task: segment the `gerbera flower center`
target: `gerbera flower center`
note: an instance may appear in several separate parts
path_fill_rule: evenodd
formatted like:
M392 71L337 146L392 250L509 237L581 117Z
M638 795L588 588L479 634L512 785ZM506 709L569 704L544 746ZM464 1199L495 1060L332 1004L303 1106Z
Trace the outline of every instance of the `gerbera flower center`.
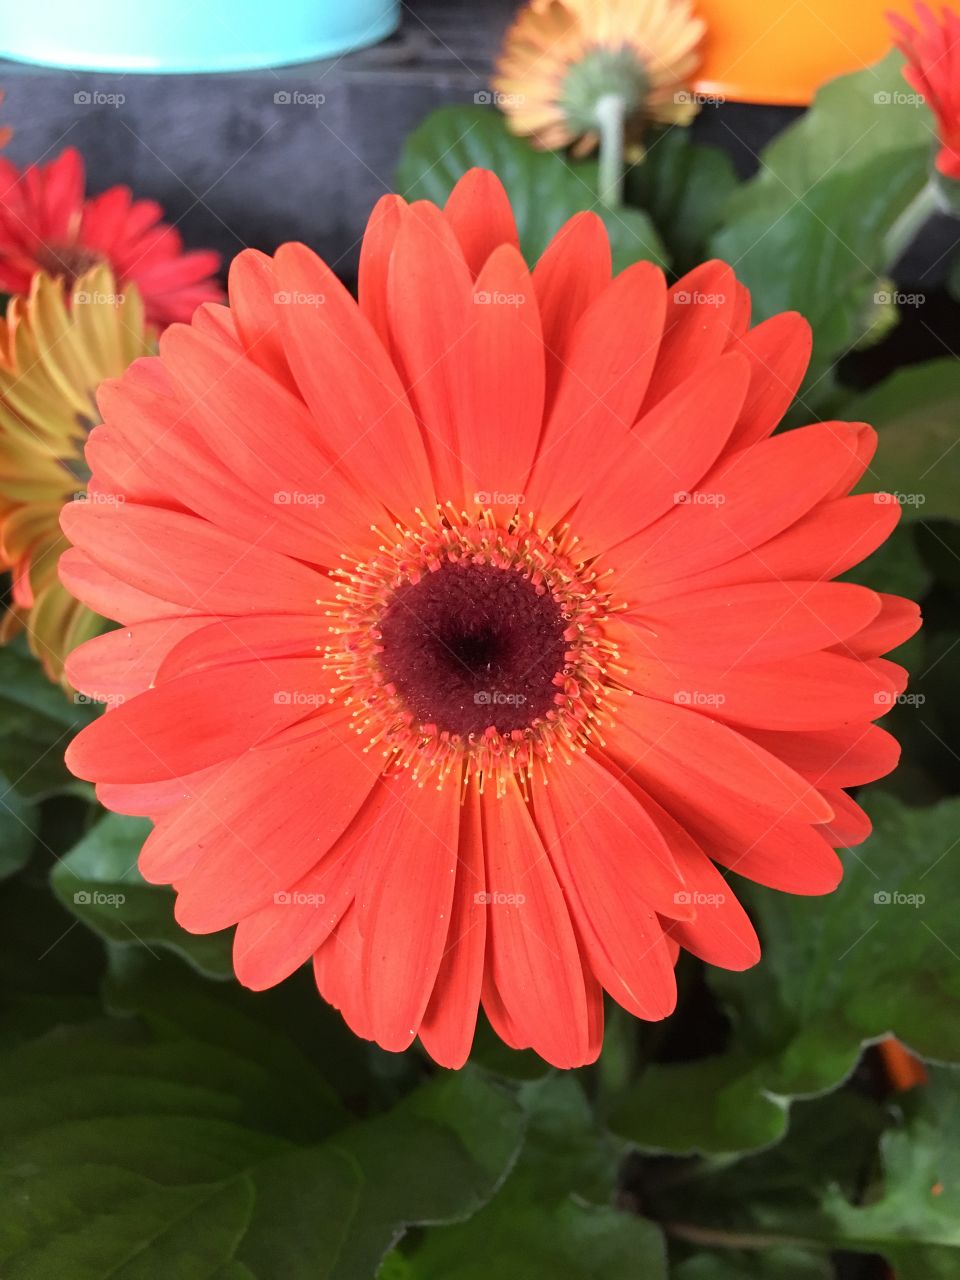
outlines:
M53 276L60 276L64 278L68 286L72 285L84 274L104 261L102 256L94 251L76 244L58 244L42 245L36 255L36 260L40 268Z
M492 725L500 734L520 730L552 711L558 688L554 680L563 673L567 644L563 637L567 626L558 603L550 592L540 591L518 571L490 564L447 563L417 582L408 582L398 589L382 617L380 666L389 681L419 721L437 724L438 730L464 736L479 734Z
M444 510L415 530L398 527L375 558L338 572L345 586L330 612L333 638L325 659L343 681L340 691L353 706L356 729L384 752L391 767L410 767L418 778L477 778L482 786L491 775L499 789L510 772L531 779L538 765L558 753L566 759L598 736L606 691L614 681L616 647L604 634L603 623L614 608L596 570L574 556L574 541L534 531L531 517L499 525L489 510L474 518Z
M599 124L597 105L601 99L612 94L622 99L628 116L642 109L650 89L650 78L646 68L634 49L628 45L613 47L598 45L589 49L582 59L572 64L564 77L560 99L565 116L577 131L589 131L597 128Z

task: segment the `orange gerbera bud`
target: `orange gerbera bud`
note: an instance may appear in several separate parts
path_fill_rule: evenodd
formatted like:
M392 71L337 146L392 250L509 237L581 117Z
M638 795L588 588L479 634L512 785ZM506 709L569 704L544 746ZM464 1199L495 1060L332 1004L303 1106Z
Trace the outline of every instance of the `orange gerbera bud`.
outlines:
M634 0L530 0L507 33L493 84L512 131L530 137L542 148L561 148L573 143L576 154L587 154L596 147L603 124L597 106L612 95L623 102L629 141L636 145L650 123L689 123L698 109L688 86L699 62L699 47L706 24L693 14L691 0L649 0L641 5Z

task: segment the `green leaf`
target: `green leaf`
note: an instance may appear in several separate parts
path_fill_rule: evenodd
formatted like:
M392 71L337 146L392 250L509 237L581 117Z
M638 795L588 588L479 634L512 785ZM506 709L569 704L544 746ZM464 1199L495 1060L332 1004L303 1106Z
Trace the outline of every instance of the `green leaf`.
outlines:
M315 1067L304 1073L304 1063L322 1062L327 1106L331 1090L349 1106L355 1105L366 1109L385 1109L421 1080L422 1066L416 1054L393 1054L357 1037L345 1024L340 1014L319 997L311 966L305 966L274 989L253 993L235 983L211 984L168 952L158 958L142 947L111 947L109 972L103 990L105 1006L113 1014L142 1017L164 1034L203 1040L214 1036L214 1042L256 1059L277 1079L282 1078L302 1093L313 1088L318 1074Z
M855 168L838 168L820 179L814 186L778 200L759 199L713 238L712 253L735 266L739 278L752 292L754 323L785 310L799 310L813 326L814 348L809 374L799 396L810 417L814 415L815 395L834 361L858 343L873 322L869 304L878 289L878 275L886 268L885 239L891 225L922 186L926 175L926 154L918 151L903 151L894 157L879 155Z
M572 161L557 152L535 151L529 144L509 134L500 113L481 106L467 107L444 107L432 113L406 140L396 177L396 187L407 199L428 199L442 206L457 180L472 167L491 168L502 180L513 205L523 253L530 264L540 256L554 234L567 219L583 210L593 210L604 220L610 236L615 272L638 260L650 260L666 265L666 250L646 213L625 207L611 211L599 202L596 161Z
M904 58L893 50L876 64L825 83L817 92L809 110L762 149L761 167L756 177L737 191L731 202L731 212L744 212L757 200L788 204L819 182L827 174L838 169L855 168L877 156L884 156L891 164L903 149L923 151L927 157L933 144L929 114L923 106L902 101L906 87L902 73Z
M732 265L752 293L755 321L789 308L801 311L812 324L815 337L814 357L802 397L809 401L825 390L823 383L831 362L851 348L870 328L873 299L889 266L886 239L894 222L925 185L931 144L930 123L926 109L903 104L902 58L894 52L874 66L830 82L819 91L810 110L762 151L758 175L735 191L728 202L723 227L713 239L712 252Z
M956 591L960 590L960 523L947 520L930 520L914 526L917 549L928 571L932 577Z
M98 939L79 927L50 892L45 880L35 883L32 871L0 883L0 1048L40 1034L58 1023L87 1020L99 1011L98 992L104 966L103 948Z
M863 489L884 490L898 497L906 520L945 518L960 519L960 360L945 358L899 370L882 383L846 405L843 412L852 420L869 422L879 430L880 444L862 485Z
M914 1092L904 1103L908 1123L885 1134L881 1144L884 1172L882 1191L877 1201L858 1208L836 1193L829 1196L824 1207L834 1224L828 1238L843 1247L882 1254L896 1270L898 1280L953 1280L960 1270L960 1079L955 1071L933 1069L927 1086Z
M960 253L955 253L949 266L947 273L946 285L948 293L956 301L960 302Z
M662 132L649 143L644 160L628 171L626 182L628 199L650 214L670 253L675 274L681 275L703 261L708 256L707 247L710 236L722 226L725 200L736 189L738 180L729 155L720 149L693 144L689 129L676 126Z
M836 1273L829 1259L810 1252L787 1247L769 1249L759 1254L740 1251L730 1251L726 1254L702 1252L671 1270L671 1280L834 1280Z
M819 1250L824 1265L831 1250L882 1255L895 1270L898 1280L953 1280L960 1266L960 1074L950 1069L931 1069L929 1084L912 1091L901 1100L902 1112L880 1137L881 1170L875 1171L876 1139L886 1117L864 1098L845 1092L815 1103L798 1105L787 1140L771 1151L724 1168L704 1168L657 1199L657 1211L669 1217L675 1238L729 1248L734 1259L750 1248L761 1259L786 1249ZM712 1273L705 1264L699 1270L691 1263L677 1270L683 1280L708 1280ZM779 1273L745 1268L728 1274L749 1276Z
M29 859L36 840L35 828L37 820L35 807L12 789L5 778L0 773L0 881L24 867Z
M98 713L91 703L71 701L60 687L49 682L36 659L15 647L0 648L0 722L4 725L0 738L0 772L8 777L10 786L20 795L34 799L78 786L70 777L63 762L64 751L72 737Z
M147 884L137 870L137 856L153 825L146 819L108 814L52 869L51 882L60 901L80 920L109 942L165 948L173 951L209 977L231 977L231 940L229 934L195 935L184 931L173 917L174 893L166 887Z
M827 898L801 898L760 889L747 892L764 946L759 965L744 974L710 971L710 983L726 1006L734 1028L727 1052L694 1062L650 1067L611 1118L614 1129L649 1150L730 1153L771 1145L784 1135L792 1098L814 1096L833 1088L852 1072L864 1044L894 1033L923 1058L960 1062L960 1025L951 1013L960 997L960 923L954 905L960 800L945 801L928 809L908 809L890 796L874 793L864 802L874 820L874 835L862 846L846 854L843 885Z
M529 1115L526 1141L518 1163L496 1196L472 1219L458 1226L427 1230L418 1249L409 1258L409 1280L487 1280L491 1275L522 1276L526 1280L589 1280L602 1275L605 1280L657 1280L666 1276L662 1236L654 1224L615 1208L611 1203L621 1151L597 1127L577 1082L572 1076L554 1076L522 1086L521 1094Z
M843 580L867 586L874 590L895 594L917 601L924 597L932 584L932 575L918 548L914 529L908 524L901 522L886 541L862 563L842 576Z
M235 1280L369 1280L383 1255L412 1223L457 1220L479 1208L495 1190L514 1158L521 1136L522 1112L510 1095L470 1069L436 1078L413 1091L389 1112L355 1121L326 1093L321 1079L305 1087L307 1064L291 1078L264 1066L256 1042L243 1052L229 1023L223 1048L213 1018L205 1040L174 1038L126 1019L57 1031L0 1055L0 1119L5 1137L0 1214L0 1269L9 1280L44 1280L56 1274L79 1280L147 1280L160 1274L202 1280L214 1275Z

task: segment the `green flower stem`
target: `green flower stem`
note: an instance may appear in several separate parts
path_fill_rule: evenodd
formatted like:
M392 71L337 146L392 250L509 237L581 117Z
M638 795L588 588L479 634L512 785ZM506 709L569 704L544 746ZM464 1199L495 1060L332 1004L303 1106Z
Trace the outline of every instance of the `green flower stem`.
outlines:
M888 232L885 244L885 259L888 268L892 268L916 237L920 230L934 213L942 210L942 204L934 181L930 179L896 220Z
M744 1250L754 1249L761 1250L777 1247L785 1247L825 1249L824 1242L815 1238L767 1233L730 1231L703 1227L693 1224L673 1222L663 1224L668 1234L689 1243L708 1247Z
M616 208L623 204L624 163L624 129L626 113L626 101L621 94L609 93L603 95L596 101L594 112L600 139L599 164L599 197L607 207Z

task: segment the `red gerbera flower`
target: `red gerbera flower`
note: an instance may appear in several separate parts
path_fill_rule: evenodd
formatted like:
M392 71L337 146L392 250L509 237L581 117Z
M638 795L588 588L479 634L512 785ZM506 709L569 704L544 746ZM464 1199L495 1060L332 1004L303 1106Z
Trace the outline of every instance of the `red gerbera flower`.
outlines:
M941 146L935 166L946 177L960 180L960 13L943 7L939 21L927 4L918 3L915 8L919 27L914 27L900 15L891 12L887 15L895 34L895 42L908 61L903 71L905 79L925 100L936 116Z
M121 286L127 281L136 285L145 304L147 322L161 327L178 320L188 321L199 303L221 299L221 292L212 277L219 267L219 254L205 250L184 251L180 234L162 220L162 207L152 200L134 200L128 187L118 186L86 199L83 159L75 149L69 148L49 164L32 166L22 171L0 157L0 292L27 294L35 271L66 277L68 285L97 264L108 264Z
M749 297L726 265L712 261L669 288L657 267L640 262L613 279L602 222L587 212L566 223L530 274L503 188L489 172L472 171L444 208L384 197L363 239L359 306L323 262L301 244L239 255L229 274L230 308L204 308L100 394L104 422L88 438L92 501L65 510L64 581L93 608L125 625L79 648L67 669L76 687L118 705L76 738L67 760L110 808L155 820L139 864L146 879L175 885L179 923L200 933L236 924L235 969L244 985L267 988L312 957L319 989L359 1034L397 1051L417 1037L440 1064L459 1066L468 1055L480 1001L502 1039L565 1067L592 1061L601 1046L603 990L638 1017L658 1020L673 1010L678 946L720 966L744 968L759 958L755 932L718 865L783 891L824 894L842 875L834 847L863 839L869 823L844 790L892 769L898 747L873 721L903 688L904 671L878 657L919 625L912 603L831 580L884 541L900 513L895 502L851 495L875 447L870 427L830 421L769 438L800 382L811 347L805 320L788 313L749 329Z

